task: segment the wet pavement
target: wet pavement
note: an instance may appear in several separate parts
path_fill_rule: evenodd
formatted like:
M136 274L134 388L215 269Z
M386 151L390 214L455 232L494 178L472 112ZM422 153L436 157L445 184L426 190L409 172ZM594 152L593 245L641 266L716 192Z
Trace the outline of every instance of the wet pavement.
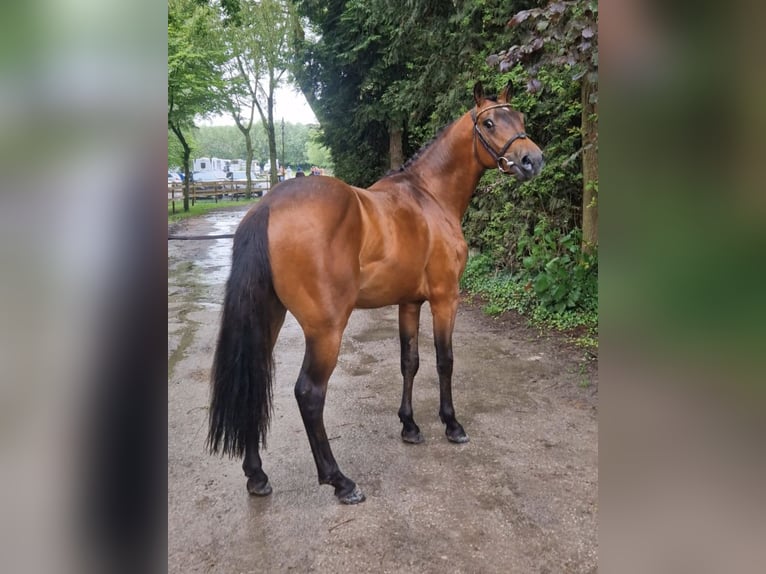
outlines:
M269 448L261 454L274 491L268 498L249 497L239 461L210 456L204 452L209 375L230 259L231 239L204 241L170 241L168 248L168 569L172 573L321 572L346 573L371 572L595 572L597 559L597 398L595 379L583 389L581 355L556 340L542 339L525 326L489 319L469 304L460 306L454 338L454 397L457 416L472 440L463 446L447 442L438 414L438 384L429 309L423 306L420 335L420 366L413 392L414 415L426 440L420 446L402 443L397 412L401 395L396 307L352 313L336 370L330 381L325 413L326 429L339 466L367 494L365 503L349 507L337 503L332 487L317 485L316 470L292 390L303 356L303 333L289 313L276 347L277 373ZM175 225L174 233L213 234L232 232L245 213L239 210L211 214Z

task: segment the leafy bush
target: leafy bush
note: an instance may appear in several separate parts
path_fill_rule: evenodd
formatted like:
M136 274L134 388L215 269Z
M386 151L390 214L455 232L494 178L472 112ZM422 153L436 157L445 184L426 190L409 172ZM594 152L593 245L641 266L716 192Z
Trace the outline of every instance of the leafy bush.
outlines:
M582 200L580 116L580 93L568 72L560 70L541 70L538 78L543 81L544 91L533 94L515 92L513 106L525 114L527 131L544 152L547 164L537 178L523 184L495 172L488 173L481 181L463 221L464 232L469 245L480 253L469 260L461 284L465 290L482 295L487 301L485 312L496 314L513 309L527 315L533 324L564 330L585 326L589 334L586 338L589 345L594 345L597 322L597 254L584 255L581 251ZM498 87L511 78L518 87L524 74L516 69L497 78Z
M516 279L529 282L542 308L558 313L571 309L595 310L597 305L597 260L595 255L581 253L581 230L574 229L564 234L559 230L551 227L546 219L541 219L536 226L533 235L520 238L517 247L517 251L524 264Z
M529 317L531 324L565 330L586 326L591 336L581 337L580 342L585 346L595 346L598 301L597 290L597 255L580 253L580 230L573 230L565 234L551 227L542 219L531 236L523 237L516 246L524 265L514 273L500 267L487 252L470 257L461 280L461 287L470 293L482 295L486 300L485 312L494 315L514 309Z
M463 225L466 238L471 246L489 254L497 264L514 271L522 265L515 247L520 238L531 234L541 218L546 218L550 227L559 229L566 233L582 226L582 167L578 151L582 143L579 130L581 110L580 92L568 73L558 70L541 70L538 76L545 87L541 92L530 94L517 89L512 104L526 116L526 130L543 151L546 159L546 165L537 177L523 184L494 170L487 173L480 183L464 218ZM497 78L497 84L502 85L510 79L518 86L523 85L524 73L518 68Z

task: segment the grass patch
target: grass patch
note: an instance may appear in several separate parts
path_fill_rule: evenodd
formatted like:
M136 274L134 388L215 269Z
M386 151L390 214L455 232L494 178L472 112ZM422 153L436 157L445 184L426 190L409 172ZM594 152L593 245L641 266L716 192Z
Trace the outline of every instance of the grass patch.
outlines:
M212 200L196 200L195 205L190 205L189 211L183 212L183 199L176 201L176 213L173 215L170 202L168 205L168 223L173 223L191 217L199 216L212 210L223 208L238 206L246 206L251 205L257 202L259 198L254 198L250 200L243 199L239 200L220 200L216 202Z
M469 294L481 296L486 302L483 311L489 315L495 316L514 309L526 318L531 326L544 330L552 330L568 333L571 341L579 347L593 353L598 350L598 327L597 298L594 296L581 300L577 306L563 308L559 305L552 305L537 294L529 277L516 275L500 270L496 270L490 259L483 254L470 258L460 282L461 288Z

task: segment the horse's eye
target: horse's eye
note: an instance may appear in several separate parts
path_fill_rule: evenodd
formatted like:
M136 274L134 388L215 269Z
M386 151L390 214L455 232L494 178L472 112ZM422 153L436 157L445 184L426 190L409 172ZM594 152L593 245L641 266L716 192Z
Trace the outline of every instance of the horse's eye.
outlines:
M494 124L492 120L488 119L484 121L483 124L487 129L492 129L494 126Z

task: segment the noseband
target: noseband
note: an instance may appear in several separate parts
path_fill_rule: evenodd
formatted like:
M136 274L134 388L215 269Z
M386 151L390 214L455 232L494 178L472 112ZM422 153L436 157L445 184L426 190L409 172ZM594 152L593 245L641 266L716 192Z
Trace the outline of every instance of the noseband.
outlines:
M474 131L479 140L487 151L496 162L499 170L506 174L510 174L514 173L509 169L516 163L505 157L505 154L513 143L519 139L525 139L529 136L524 132L520 132L509 139L498 153L493 149L480 130L478 124L479 116L487 111L497 108L511 108L510 104L495 104L487 107L477 113L473 109L471 113L474 125ZM474 151L476 146L474 139Z

